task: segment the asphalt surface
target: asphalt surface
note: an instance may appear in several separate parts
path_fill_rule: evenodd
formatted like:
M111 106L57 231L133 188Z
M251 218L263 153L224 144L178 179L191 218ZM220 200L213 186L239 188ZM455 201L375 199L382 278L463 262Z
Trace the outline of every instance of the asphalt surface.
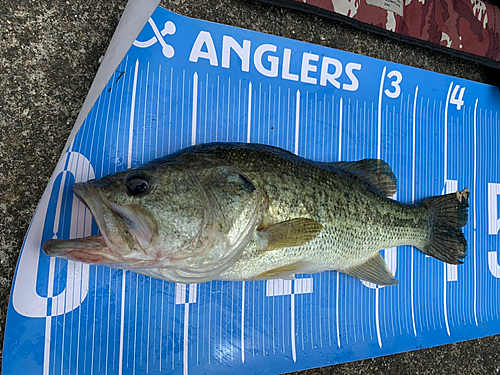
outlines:
M5 320L13 275L24 236L38 203L54 169L99 65L99 59L104 53L126 4L126 0L86 1L39 0L35 1L0 0L0 339L3 343ZM481 66L442 54L400 43L335 22L298 12L266 5L249 0L162 1L162 6L183 15L304 41L481 82L488 81L486 70ZM477 340L300 372L306 374L340 373L351 374L447 374L451 373L472 374L492 374L500 372L499 335Z

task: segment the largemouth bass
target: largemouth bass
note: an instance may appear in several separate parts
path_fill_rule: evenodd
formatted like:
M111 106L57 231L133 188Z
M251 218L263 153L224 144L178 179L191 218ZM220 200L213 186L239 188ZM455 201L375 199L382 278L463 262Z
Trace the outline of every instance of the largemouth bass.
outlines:
M48 240L42 250L50 256L133 271L172 282L197 283L215 280L257 280L277 278L291 279L295 273L315 273L334 270L380 285L394 285L398 283L378 251L395 246L411 245L428 255L451 264L459 264L466 255L467 244L461 228L467 224L468 190L429 198L416 205L403 204L389 198L396 192L396 179L390 167L382 160L368 159L352 162L325 163L308 160L281 149L260 144L213 143L194 146L126 171L74 185L74 193L90 209L101 234L80 239Z

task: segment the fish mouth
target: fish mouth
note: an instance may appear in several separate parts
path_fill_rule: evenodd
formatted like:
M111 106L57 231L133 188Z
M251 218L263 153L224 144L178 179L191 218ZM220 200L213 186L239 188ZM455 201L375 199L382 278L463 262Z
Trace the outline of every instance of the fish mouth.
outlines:
M119 205L110 201L94 186L93 181L74 184L73 189L75 195L90 211L99 229L100 234L86 237L66 240L60 240L54 239L46 241L43 245L43 250L46 255L66 258L67 259L92 264L110 265L116 268L130 267L139 260L133 255L139 250L144 256L157 232L156 221L138 205Z

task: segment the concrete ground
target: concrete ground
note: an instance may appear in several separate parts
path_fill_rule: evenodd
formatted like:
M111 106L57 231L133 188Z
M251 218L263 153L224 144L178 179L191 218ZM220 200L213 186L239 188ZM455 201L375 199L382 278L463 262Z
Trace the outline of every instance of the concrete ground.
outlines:
M99 58L104 54L127 0L98 1L24 0L1 0L0 5L0 338L2 343L11 283L22 242L35 209L55 166L99 65ZM251 0L173 0L161 2L163 6L182 15L208 20L309 42L481 82L487 82L486 70L478 65L367 33L339 23L297 12L261 4ZM491 374L500 372L499 336L450 345L301 372L307 374L339 373L366 374L404 373L413 374Z

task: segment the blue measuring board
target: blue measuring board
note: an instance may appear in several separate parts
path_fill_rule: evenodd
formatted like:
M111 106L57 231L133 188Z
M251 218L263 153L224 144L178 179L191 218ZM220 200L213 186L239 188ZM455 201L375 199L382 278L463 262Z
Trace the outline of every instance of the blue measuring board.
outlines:
M2 374L161 374L278 373L356 360L456 342L500 333L500 265L498 260L500 220L500 120L498 115L500 92L494 87L310 44L179 16L158 7L100 96L57 167L41 201L22 247L9 306L2 367ZM381 158L390 164L399 182L395 199L409 203L467 187L471 191L469 221L464 230L469 246L464 265L449 266L406 245L381 252L400 283L395 287L381 287L335 272L296 276L296 280L278 280L247 282L213 282L189 285L169 283L130 272L48 258L41 251L41 244L51 238L73 238L99 233L88 210L72 195L72 184L132 167L191 145L210 141L253 142L278 146L317 161L330 161Z

